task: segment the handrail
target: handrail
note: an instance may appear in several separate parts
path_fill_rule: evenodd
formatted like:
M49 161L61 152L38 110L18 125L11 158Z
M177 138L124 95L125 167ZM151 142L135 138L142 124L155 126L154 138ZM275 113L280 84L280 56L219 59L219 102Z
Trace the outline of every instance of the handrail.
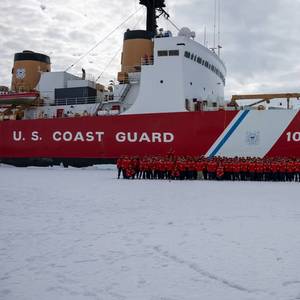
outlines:
M141 58L141 65L153 65L154 63L154 59L152 55L151 57L147 58L145 58L147 57Z
M89 104L93 104L99 102L101 100L97 97L77 97L73 98L69 98L55 99L55 104L59 106L68 105L76 105ZM99 101L97 101L98 99Z

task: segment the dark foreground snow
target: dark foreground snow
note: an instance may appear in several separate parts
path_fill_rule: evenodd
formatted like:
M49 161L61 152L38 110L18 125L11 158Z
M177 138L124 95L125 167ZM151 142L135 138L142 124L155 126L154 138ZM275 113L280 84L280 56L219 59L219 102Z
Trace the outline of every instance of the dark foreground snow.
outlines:
M264 300L300 300L300 184L290 183L183 182L115 180L115 171L107 167L83 169L43 168L30 168L22 169L0 166L0 300L73 300L90 299L113 300Z

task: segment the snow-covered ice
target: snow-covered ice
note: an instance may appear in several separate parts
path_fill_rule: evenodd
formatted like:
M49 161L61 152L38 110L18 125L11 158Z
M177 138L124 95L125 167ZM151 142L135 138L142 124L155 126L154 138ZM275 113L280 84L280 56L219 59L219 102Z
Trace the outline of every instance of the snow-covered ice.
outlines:
M267 183L150 181L138 180L117 180L114 168L105 166L84 169L44 168L19 168L0 166L0 300L73 300L90 299L113 300L259 300L295 300L300 298L300 185L296 183Z

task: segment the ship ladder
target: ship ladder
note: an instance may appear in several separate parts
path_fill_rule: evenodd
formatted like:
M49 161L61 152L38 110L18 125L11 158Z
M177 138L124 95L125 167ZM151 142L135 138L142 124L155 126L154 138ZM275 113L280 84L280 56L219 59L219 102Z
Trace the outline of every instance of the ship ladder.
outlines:
M126 86L122 93L120 97L120 102L124 101L131 87L132 86L128 83L127 85L126 83Z

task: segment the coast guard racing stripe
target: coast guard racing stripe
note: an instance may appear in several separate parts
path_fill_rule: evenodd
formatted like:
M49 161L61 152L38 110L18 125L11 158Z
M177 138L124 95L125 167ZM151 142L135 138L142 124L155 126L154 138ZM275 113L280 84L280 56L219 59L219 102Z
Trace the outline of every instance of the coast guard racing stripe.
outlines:
M297 114L297 110L267 110L263 111L251 110L246 111L242 111L237 115L218 139L207 153L206 156L210 157L215 156L236 157L234 156L245 157L265 157L285 131Z

